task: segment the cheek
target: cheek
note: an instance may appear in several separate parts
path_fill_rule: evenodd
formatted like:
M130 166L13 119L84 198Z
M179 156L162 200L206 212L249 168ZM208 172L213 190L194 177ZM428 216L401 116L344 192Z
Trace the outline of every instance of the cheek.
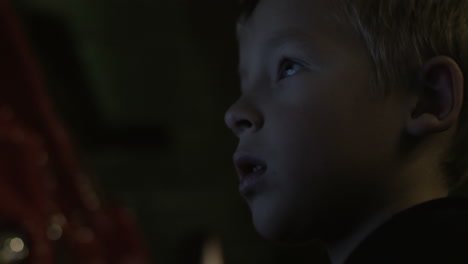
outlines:
M309 185L316 189L324 188L328 185L337 187L342 183L353 180L360 180L354 177L363 177L372 170L371 166L377 167L384 153L375 154L381 142L376 128L369 124L370 120L358 113L334 111L332 107L317 111L312 106L308 108L297 108L293 111L285 111L275 113L274 127L268 128L272 132L269 140L272 154L274 153L279 176L284 177L277 180L293 188L298 188Z
M283 118L283 122L277 121L282 124L271 130L273 132L269 141L273 143L271 153L274 153L275 163L275 168L277 171L277 176L282 178L277 179L280 186L295 188L307 185L318 185L315 181L320 180L320 173L326 173L327 168L332 164L337 163L338 155L334 154L336 147L333 132L330 133L328 128L329 124L324 124L324 122L308 122L299 114L284 116L280 114L276 117Z
M393 132L388 132L388 127L395 127L390 122L388 117L381 117L384 110L381 105L376 103L367 85L366 75L358 71L352 76L343 69L342 74L328 75L302 75L288 79L276 95L270 98L270 107L267 111L264 130L268 132L268 144L277 161L278 166L287 173L292 173L296 175L316 175L313 179L314 183L343 182L341 178L346 177L346 173L362 174L375 172L385 161L391 153L391 147L395 140L389 138Z

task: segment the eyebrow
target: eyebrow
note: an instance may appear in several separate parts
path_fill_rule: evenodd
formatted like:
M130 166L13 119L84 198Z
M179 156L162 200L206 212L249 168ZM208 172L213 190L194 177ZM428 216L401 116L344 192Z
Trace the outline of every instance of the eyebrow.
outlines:
M301 54L313 64L321 64L318 56L319 50L317 44L313 39L318 39L310 33L303 30L298 29L294 28L288 28L282 30L271 33L268 39L262 43L262 47L266 47L262 51L263 54L269 54L273 51L283 46L287 43L292 43L292 45L296 46ZM239 75L242 76L243 74L243 70L239 68Z
M284 43L285 42L292 40L297 42L310 44L311 40L313 39L310 33L295 29L286 29L288 30L283 30L276 32L272 34L273 36L269 38L266 42L267 46L278 46Z
M302 30L291 28L279 31L272 34L270 38L264 43L264 47L266 47L266 52L271 52L272 50L290 43L298 48L301 53L309 59L314 61L318 60L317 55L319 51L319 48L317 44L317 37L313 36L310 32L306 32Z

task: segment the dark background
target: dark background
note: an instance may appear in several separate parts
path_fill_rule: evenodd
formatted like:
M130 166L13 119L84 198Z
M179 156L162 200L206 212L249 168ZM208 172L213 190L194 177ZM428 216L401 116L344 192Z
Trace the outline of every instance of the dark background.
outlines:
M236 1L146 0L16 0L15 5L41 65L57 111L81 152L84 164L94 176L94 181L104 190L102 194L119 200L135 210L141 229L150 248L155 262L163 264L177 263L178 257L187 253L199 234L218 234L223 241L225 264L293 263L310 263L324 259L324 252L317 249L314 245L295 248L283 248L264 240L255 232L246 203L239 194L237 178L232 162L232 154L236 148L237 140L224 124L224 113L239 94L237 74L237 51L235 35Z
M239 94L237 74L237 51L235 35L236 1L152 0L16 0L16 7L44 72L56 109L82 153L83 163L94 176L94 181L104 190L102 194L115 198L134 209L137 214L140 226L156 264L177 263L178 256L186 254L192 240L199 234L218 234L223 241L225 260L227 264L327 263L325 252L314 244L290 248L278 246L263 239L255 232L247 206L237 191L238 183L231 157L238 141L224 125L224 113Z

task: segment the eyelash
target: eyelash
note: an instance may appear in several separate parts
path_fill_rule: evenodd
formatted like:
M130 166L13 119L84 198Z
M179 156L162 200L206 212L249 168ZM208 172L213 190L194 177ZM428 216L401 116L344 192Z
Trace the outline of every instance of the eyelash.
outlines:
M303 65L291 59L287 58L284 58L280 60L280 61L278 69L278 81L289 77L295 75L284 76L284 74L287 68L285 67L292 68L295 66L299 66L301 68L297 71L300 71L303 67Z

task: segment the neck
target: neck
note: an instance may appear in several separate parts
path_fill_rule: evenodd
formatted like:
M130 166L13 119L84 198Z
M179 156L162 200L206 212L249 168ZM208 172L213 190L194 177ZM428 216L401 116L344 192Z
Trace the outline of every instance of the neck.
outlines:
M346 260L365 238L369 236L374 231L394 215L406 209L427 201L434 199L446 197L449 193L444 190L436 190L432 191L428 191L416 193L412 196L394 201L386 206L385 209L379 211L369 216L366 221L365 221L356 228L347 236L341 239L325 245L328 251L330 258L332 264L344 264Z

